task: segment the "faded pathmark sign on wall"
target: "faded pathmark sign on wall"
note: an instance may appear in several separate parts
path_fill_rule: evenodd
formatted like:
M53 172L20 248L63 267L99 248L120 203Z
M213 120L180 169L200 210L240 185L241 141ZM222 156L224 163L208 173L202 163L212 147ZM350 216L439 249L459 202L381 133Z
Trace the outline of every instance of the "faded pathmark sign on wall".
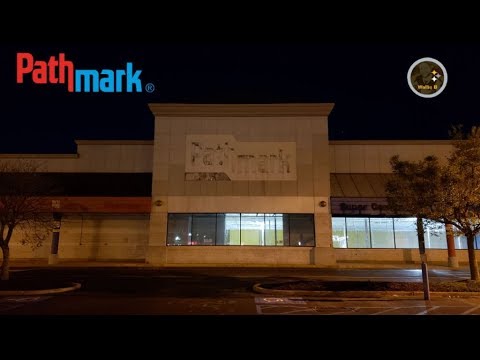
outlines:
M296 142L239 142L231 135L186 135L186 151L185 180L192 180L296 180Z

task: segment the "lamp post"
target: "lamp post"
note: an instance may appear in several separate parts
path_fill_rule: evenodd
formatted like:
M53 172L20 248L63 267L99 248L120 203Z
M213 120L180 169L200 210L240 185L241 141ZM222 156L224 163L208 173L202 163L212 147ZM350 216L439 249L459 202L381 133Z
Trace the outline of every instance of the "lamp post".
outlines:
M423 220L421 217L417 217L417 230L419 245L419 249L421 261L422 276L424 293L424 300L430 300L429 278L428 275L427 257L425 249L424 228L423 224Z

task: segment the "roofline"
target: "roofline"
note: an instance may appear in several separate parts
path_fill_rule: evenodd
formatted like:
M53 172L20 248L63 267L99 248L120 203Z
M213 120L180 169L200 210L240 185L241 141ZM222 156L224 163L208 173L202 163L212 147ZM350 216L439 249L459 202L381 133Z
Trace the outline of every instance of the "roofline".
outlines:
M151 140L75 140L76 145L153 145L155 141Z
M206 117L242 117L246 116L267 117L273 116L278 117L305 116L329 116L334 106L334 103L294 103L272 104L191 104L169 103L149 103L149 107L152 113L156 116L183 117L185 116Z
M331 145L452 145L454 141L450 140L330 140L329 143Z
M34 154L30 153L26 154L20 154L0 154L0 158L2 159L21 158L38 159L47 158L52 159L59 158L57 159L73 158L77 158L80 156L77 154Z

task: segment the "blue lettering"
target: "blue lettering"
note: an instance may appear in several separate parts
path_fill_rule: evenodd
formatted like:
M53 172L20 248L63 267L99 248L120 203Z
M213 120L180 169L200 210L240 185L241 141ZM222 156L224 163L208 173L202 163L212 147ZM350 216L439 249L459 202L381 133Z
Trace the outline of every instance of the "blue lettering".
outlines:
M118 92L122 92L122 84L123 86L122 80L122 76L126 75L124 70L116 70L116 91Z
M132 77L132 74L133 66L131 62L128 62L126 68L126 91L128 92L132 92L132 88L134 84L135 86L135 91L137 92L141 92L142 90L142 86L141 81L139 77L142 71L140 70L136 70Z
M75 91L78 92L84 91L85 92L90 92L90 84L92 84L93 92L99 92L99 76L98 71L94 70L75 70ZM83 76L83 82L81 81ZM83 88L82 86L83 83Z
M109 93L114 92L123 92L123 79L125 79L126 88L126 92L142 92L142 83L140 77L142 70L133 70L133 64L130 62L126 64L126 70L117 70L103 69L100 73L95 70L75 70L75 92L105 92Z
M107 75L107 76L100 79L100 90L103 92L114 92L115 76L115 72L112 70L105 69L101 71L102 76L103 75Z

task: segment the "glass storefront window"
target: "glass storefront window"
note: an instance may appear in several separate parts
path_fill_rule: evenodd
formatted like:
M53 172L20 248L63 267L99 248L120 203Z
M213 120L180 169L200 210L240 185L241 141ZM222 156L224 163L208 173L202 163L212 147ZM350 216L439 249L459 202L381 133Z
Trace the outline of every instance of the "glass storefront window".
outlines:
M350 248L370 248L371 246L370 235L369 218L346 218L347 234L347 246Z
M290 246L315 246L314 225L313 216L309 216L298 214L289 214L290 238Z
M412 217L408 218L387 218L373 217L369 218L349 217L332 217L332 242L334 248L400 248L398 249L418 248L418 237L416 225L416 218ZM445 226L440 223L431 223L427 225L425 221L425 247L428 249L447 249L446 233ZM455 249L467 249L467 242L465 236L455 235L454 239ZM475 238L474 249L480 249L480 234Z
M424 239L425 237L425 247L432 249L447 249L446 230L444 224L435 224L433 225L425 226Z
M468 249L467 240L467 238L463 235L459 235L461 236L456 236L454 237L455 241L455 248L458 249ZM478 250L479 248L480 250L480 235L477 235L475 238L474 244L474 248Z
M240 214L232 213L228 213L230 214L225 214L225 226L224 230L225 236L225 240L224 245L240 245L240 226L241 222L240 218Z
M396 248L418 248L418 240L416 224L417 218L394 218L394 222L395 238Z
M265 225L264 218L264 214L242 214L241 217L241 236L240 234L241 245L247 245L262 246L266 245L265 242L265 235L264 231Z
M332 235L333 247L336 248L347 248L347 240L346 227L345 218L343 217L336 217L332 218Z
M232 213L222 213L218 214L168 214L168 228L167 245L233 245L256 246L315 246L315 235L313 214L275 214L253 213L248 214Z
M393 227L393 218L370 218L370 226L371 234L372 248L395 248L394 236Z
M454 238L455 248L458 249L468 249L467 240L465 236L463 235L459 235L461 236L455 236Z
M168 214L168 225L167 244L172 246L179 245L191 245L191 220L192 216L189 214Z
M191 245L215 245L216 231L216 214L194 214L192 217L192 228Z
M278 215L282 217L278 219L276 223L278 228L282 228L283 230L282 235L283 239L283 243L278 243L278 245L289 246L290 246L290 231L289 214L280 214ZM312 222L313 220L313 216L311 215L306 215L308 216L312 216Z
M277 244L276 237L277 239L278 232L277 234L276 220L276 216L273 214L265 214L265 217L264 221L265 226L264 233L265 245L270 246L276 246Z

